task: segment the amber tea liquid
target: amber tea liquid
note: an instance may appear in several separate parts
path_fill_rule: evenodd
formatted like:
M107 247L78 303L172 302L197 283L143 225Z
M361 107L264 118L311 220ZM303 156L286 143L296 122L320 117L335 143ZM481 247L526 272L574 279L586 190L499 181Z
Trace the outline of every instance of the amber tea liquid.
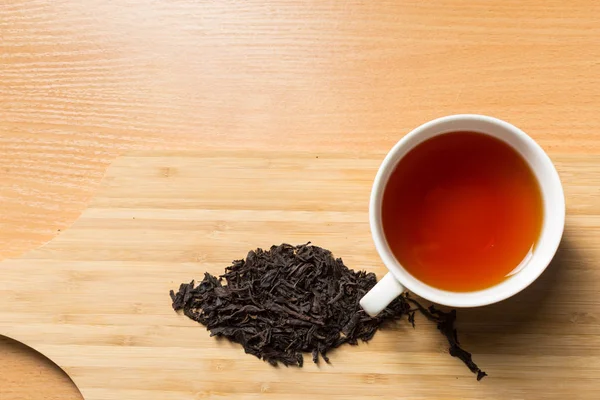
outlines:
M542 198L538 182L525 160L510 146L492 136L471 132L452 132L431 138L412 149L397 165L385 188L382 206L382 223L387 242L396 258L405 269L418 279L431 286L446 290L461 292L481 290L501 282L524 261L533 248L540 234L543 216Z

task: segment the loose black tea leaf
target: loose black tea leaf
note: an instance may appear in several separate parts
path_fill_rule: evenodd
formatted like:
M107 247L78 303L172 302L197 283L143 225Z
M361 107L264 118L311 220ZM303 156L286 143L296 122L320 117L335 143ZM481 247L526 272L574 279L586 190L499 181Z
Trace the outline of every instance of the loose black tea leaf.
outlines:
M245 260L234 261L220 278L205 273L204 279L195 287L194 281L187 284L181 284L178 293L170 292L174 310L182 310L186 316L206 326L213 336L221 336L241 344L246 352L275 365L303 365L303 353L311 353L313 362L318 363L320 358L329 363L327 352L345 343L356 345L359 340L366 341L370 340L383 323L406 315L414 327L414 313L418 310L437 323L439 330L447 337L450 344L450 354L461 359L481 379L485 374L473 362L470 354L459 346L454 327L456 312L445 313L432 307L428 310L407 295L400 296L376 317L371 317L362 310L358 302L376 283L376 275L362 271L356 272L346 267L340 258L335 259L329 251L309 244L297 246L283 244L266 251L259 249L249 252ZM417 309L412 309L410 303L415 305Z
M428 319L437 323L437 328L447 339L450 345L449 354L460 359L472 372L477 374L477 381L488 375L480 369L472 360L472 355L468 352L460 347L458 339L457 330L453 327L456 319L456 310L452 310L449 312L444 312L434 307L433 305L426 309L420 304L406 294L405 297L407 301L413 303ZM414 316L413 318L413 327L414 325Z

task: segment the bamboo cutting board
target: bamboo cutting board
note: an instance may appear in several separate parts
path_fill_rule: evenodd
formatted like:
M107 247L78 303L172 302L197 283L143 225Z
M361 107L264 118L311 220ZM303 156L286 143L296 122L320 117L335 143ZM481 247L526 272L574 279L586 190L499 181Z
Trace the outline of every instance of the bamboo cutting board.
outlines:
M25 343L49 357L68 373L87 400L236 398L243 399L454 398L472 399L505 398L562 398L575 394L577 398L596 399L600 391L600 334L599 311L600 273L597 267L600 256L600 158L593 156L553 156L564 183L568 207L565 237L554 262L536 283L519 295L498 305L472 310L458 310L460 341L490 376L479 383L460 361L446 354L446 344L435 328L421 317L414 330L404 320L377 334L371 342L354 347L345 346L331 353L331 365L314 365L307 361L304 368L275 368L243 352L239 345L211 338L203 327L172 311L168 291L193 278L200 279L206 270L217 275L234 259L244 258L249 249L287 242L295 244L309 241L330 249L351 268L373 270L380 278L385 271L373 247L368 226L368 198L371 184L383 154L356 155L223 152L137 154L118 159L109 169L99 191L78 222L42 248L0 264L0 333Z

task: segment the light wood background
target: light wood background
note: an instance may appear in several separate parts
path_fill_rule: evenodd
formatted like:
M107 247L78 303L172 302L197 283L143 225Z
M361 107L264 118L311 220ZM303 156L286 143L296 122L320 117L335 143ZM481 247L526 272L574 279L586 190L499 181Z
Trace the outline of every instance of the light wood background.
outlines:
M195 149L339 152L349 156L365 153L382 154L407 131L431 118L458 112L485 113L505 119L524 129L546 149L553 159L586 159L588 173L598 169L600 118L600 4L594 1L391 1L387 2L289 1L264 2L184 1L6 0L0 2L0 256L15 257L46 242L73 223L89 201L110 162L125 151L144 149ZM78 399L79 393L59 370L31 351L5 338L0 343L0 393L2 399L45 398ZM598 234L597 181L576 168L563 173L563 179L583 200L574 204L567 198L572 217L587 230L588 241L570 243L590 264L600 244L591 239ZM598 314L585 312L579 318L596 325Z
M313 241L341 256L349 267L371 270L381 277L386 272L373 246L368 225L368 197L375 173L383 155L364 152L358 155L322 152L207 150L196 152L187 150L120 156L109 168L95 196L75 224L45 246L0 263L0 331L41 352L66 371L86 400L135 400L260 399L264 400L316 398L377 400L393 398L482 400L492 398L561 400L570 396L577 387L577 399L597 400L600 389L600 326L598 319L600 282L596 263L600 258L599 222L600 200L589 198L600 184L600 163L597 157L564 155L553 158L561 175L571 176L565 190L570 200L564 243L551 266L533 285L518 295L494 306L459 311L460 340L490 377L479 383L460 361L449 356L447 342L432 324L419 317L414 331L405 319L378 333L370 343L331 352L332 364L316 366L307 359L304 368L276 368L245 354L238 345L211 338L203 327L171 310L168 291L193 278L201 279L205 271L216 274L257 246Z

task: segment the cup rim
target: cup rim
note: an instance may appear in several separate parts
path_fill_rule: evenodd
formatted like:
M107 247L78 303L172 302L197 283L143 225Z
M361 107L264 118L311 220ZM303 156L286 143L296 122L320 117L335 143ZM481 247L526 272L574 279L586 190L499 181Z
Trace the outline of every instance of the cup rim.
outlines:
M423 298L438 304L455 307L476 307L492 304L508 298L520 292L536 280L547 267L557 251L563 235L565 216L565 204L564 193L558 172L547 154L535 141L524 132L510 123L493 117L476 114L456 114L438 118L425 123L412 130L397 142L387 154L379 168L372 187L369 208L369 216L371 232L377 251L386 267L406 289ZM546 240L546 251L542 253L534 252L532 259L539 258L535 270L530 270L519 279L507 278L502 282L485 289L469 292L455 292L439 289L429 285L416 278L401 266L389 248L381 224L381 205L385 186L390 175L402 157L397 157L398 153L407 152L426 139L416 139L424 132L437 128L440 132L434 133L430 137L458 130L469 130L464 128L444 129L466 122L476 122L494 125L517 137L541 160L542 166L550 185L555 188L557 205L551 216L544 214L544 222L550 218L554 218L554 226L559 227L551 232ZM531 261L523 270L531 269ZM546 198L542 192L542 200L546 202ZM535 169L526 158L530 168Z

